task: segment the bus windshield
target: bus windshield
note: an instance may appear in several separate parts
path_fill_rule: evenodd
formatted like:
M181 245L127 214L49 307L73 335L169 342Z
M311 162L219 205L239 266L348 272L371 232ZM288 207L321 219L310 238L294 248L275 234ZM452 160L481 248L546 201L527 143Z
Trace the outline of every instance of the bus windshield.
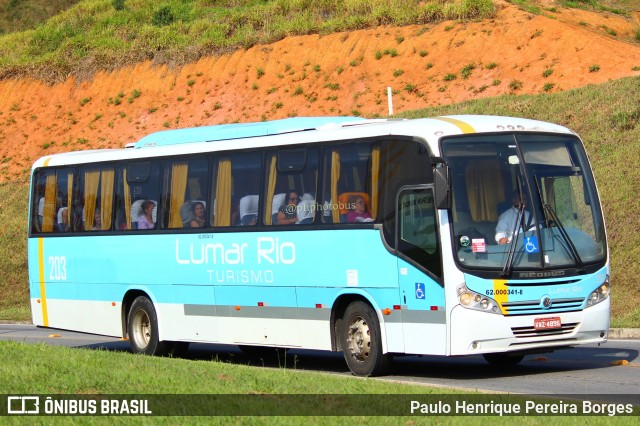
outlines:
M585 265L604 262L606 258L606 245L603 219L594 182L583 147L579 139L571 135L524 133L454 137L442 141L444 155L451 169L453 200L451 215L456 259L463 268L495 270L500 276L508 276L512 270L546 270L572 268L583 270Z

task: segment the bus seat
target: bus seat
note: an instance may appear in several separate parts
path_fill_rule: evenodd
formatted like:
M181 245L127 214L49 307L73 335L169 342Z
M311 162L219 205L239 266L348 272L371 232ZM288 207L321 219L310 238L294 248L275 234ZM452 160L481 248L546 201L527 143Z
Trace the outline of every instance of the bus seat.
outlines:
M239 207L240 221L242 226L248 225L257 218L259 209L259 195L248 195L241 198L239 202Z
M338 198L338 204L340 215L340 223L347 223L347 216L350 210L348 203L350 198L356 196L362 197L366 205L367 211L370 211L369 195L364 192L346 192L340 194Z

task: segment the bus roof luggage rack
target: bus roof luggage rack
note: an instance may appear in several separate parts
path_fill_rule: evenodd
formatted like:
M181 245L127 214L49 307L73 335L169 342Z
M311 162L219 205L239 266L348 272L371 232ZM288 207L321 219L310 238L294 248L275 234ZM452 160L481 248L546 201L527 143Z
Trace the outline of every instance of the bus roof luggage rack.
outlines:
M386 120L369 120L359 117L345 116L343 117L298 117L262 122L228 124L180 129L156 132L149 135L132 144L127 144L127 148L139 148L174 145L187 143L208 142L266 136L280 134L318 130L385 121Z

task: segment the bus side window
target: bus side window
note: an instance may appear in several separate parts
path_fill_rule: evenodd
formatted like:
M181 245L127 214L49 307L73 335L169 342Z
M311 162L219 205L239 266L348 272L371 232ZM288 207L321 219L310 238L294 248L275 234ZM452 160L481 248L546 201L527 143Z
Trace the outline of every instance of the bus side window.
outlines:
M442 269L437 232L435 209L433 201L432 189L410 189L401 192L398 203L398 250L403 254L424 267L438 277L442 277Z
M262 174L262 152L245 152L227 156L220 156L214 159L214 171L212 175L212 203L213 227L241 226L240 207L240 202L243 197L259 194Z
M159 197L160 178L159 173L159 166L158 162L152 161L129 162L118 170L115 188L115 226L117 230L122 231L137 230L137 220L140 213L141 203L146 200L154 201L156 204L153 210L152 218L155 227L157 230L157 203L155 202Z
M317 148L309 147L299 147L301 148L283 149L267 154L265 179L267 196L263 207L264 211L264 223L268 225L278 225L278 214L283 208L280 218L287 210L286 219L281 223L289 223L299 225L310 224L314 222L316 208L315 195L317 191L318 161L319 156ZM284 206L287 201L288 206Z
M169 229L189 228L194 227L200 228L208 225L206 215L206 204L204 194L208 193L209 159L200 157L182 158L166 162L164 166L165 172L162 205L163 218L162 219L163 227Z
M322 223L346 223L348 214L351 210L348 205L350 195L360 194L364 198L373 222L376 218L379 195L377 178L380 170L380 149L377 144L367 143L353 143L333 147L325 150L323 170L322 203Z

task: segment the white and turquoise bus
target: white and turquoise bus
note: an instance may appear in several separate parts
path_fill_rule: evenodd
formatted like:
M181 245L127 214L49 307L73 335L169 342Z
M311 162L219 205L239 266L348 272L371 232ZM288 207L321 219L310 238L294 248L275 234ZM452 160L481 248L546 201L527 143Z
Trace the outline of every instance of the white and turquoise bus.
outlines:
M491 364L515 364L527 354L607 341L610 314L609 264L604 221L595 182L581 140L571 131L558 125L525 119L489 116L450 116L411 120L369 120L351 117L295 118L261 123L235 124L164 131L152 134L123 149L87 151L45 156L33 164L28 251L32 314L35 325L129 338L133 353L179 355L192 341L255 347L301 348L343 352L350 370L357 375L381 374L394 354L422 354L452 356L482 354Z

